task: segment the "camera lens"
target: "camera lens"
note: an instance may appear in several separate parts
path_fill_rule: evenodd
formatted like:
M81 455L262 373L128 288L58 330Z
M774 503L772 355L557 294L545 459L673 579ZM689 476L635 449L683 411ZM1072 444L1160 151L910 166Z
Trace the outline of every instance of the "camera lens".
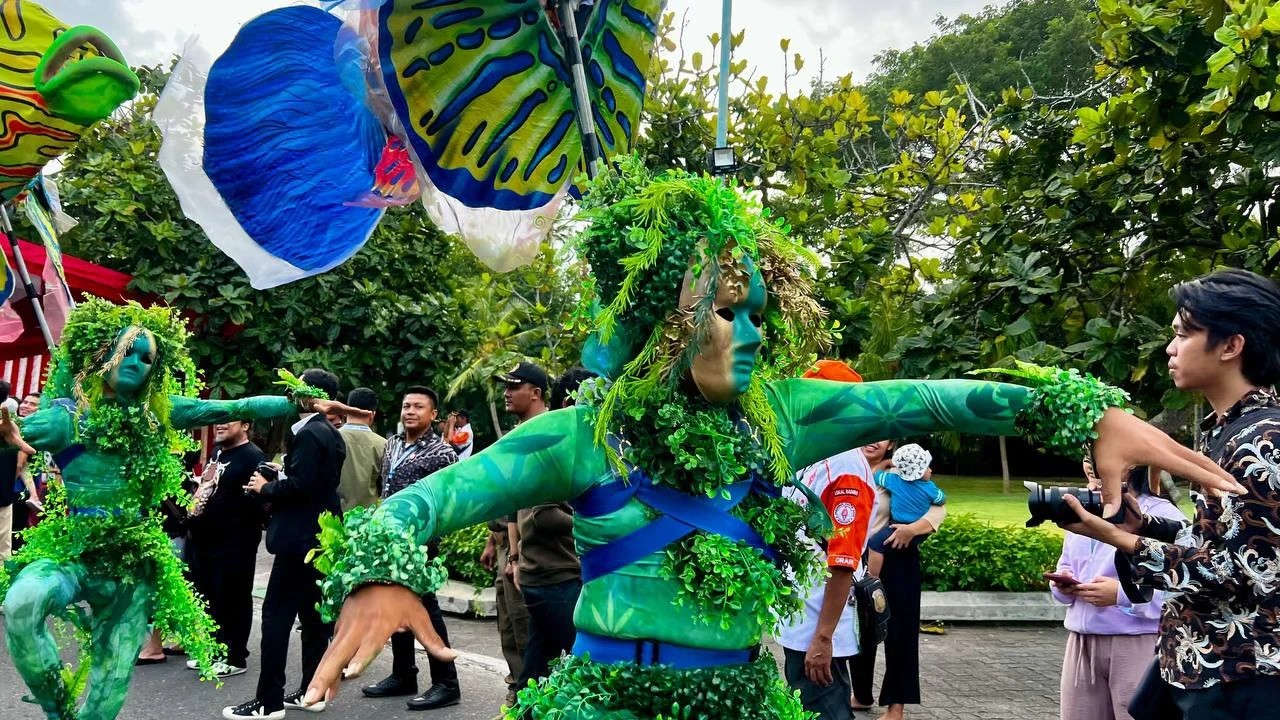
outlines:
M1077 499L1085 510L1091 514L1101 517L1103 513L1103 505L1100 493L1086 488L1060 487L1046 487L1030 481L1025 481L1024 486L1029 490L1028 507L1031 517L1026 523L1026 527L1035 527L1049 520L1061 525L1079 522L1079 517L1063 500L1064 496L1071 495Z

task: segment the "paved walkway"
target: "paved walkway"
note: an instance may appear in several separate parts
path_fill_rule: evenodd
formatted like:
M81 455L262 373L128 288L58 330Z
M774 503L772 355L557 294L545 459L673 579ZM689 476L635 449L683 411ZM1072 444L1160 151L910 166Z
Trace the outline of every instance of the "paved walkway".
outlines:
M906 717L916 720L1051 720L1057 719L1059 669L1066 635L1061 626L950 626L944 636L921 635L923 705L909 710ZM505 692L502 680L505 670L493 621L450 617L447 623L454 646L464 653L458 665L464 698L461 705L428 713L409 713L401 700L369 700L360 698L357 685L348 683L329 711L320 716L294 714L336 720L488 720L494 716ZM251 696L256 679L258 624L255 617L249 674L228 679L220 689L209 683L201 683L176 660L163 665L138 668L127 703L120 716L121 720L216 719L224 705L235 704ZM39 719L37 707L20 702L25 690L4 647L0 643L0 718L7 720ZM385 652L378 658L364 680L375 681L390 671L390 652ZM291 652L290 680L297 682L298 636L295 632ZM270 558L262 552L258 585L264 587ZM425 657L418 663L426 673Z

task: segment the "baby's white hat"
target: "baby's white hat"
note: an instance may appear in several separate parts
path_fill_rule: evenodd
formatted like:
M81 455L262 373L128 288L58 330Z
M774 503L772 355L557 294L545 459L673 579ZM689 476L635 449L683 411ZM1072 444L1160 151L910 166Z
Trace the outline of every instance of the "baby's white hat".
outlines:
M919 445L912 443L900 447L894 452L892 460L898 474L905 480L912 481L921 479L932 462L932 457L930 453Z

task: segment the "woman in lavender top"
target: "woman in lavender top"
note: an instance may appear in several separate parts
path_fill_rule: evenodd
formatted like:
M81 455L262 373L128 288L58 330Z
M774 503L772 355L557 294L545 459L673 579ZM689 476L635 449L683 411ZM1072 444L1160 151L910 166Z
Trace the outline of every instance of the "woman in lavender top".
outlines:
M1069 606L1064 624L1069 631L1061 677L1060 720L1131 720L1127 705L1154 655L1164 593L1156 591L1150 602L1132 604L1120 587L1114 564L1115 551L1113 547L1087 537L1067 532L1055 573L1079 579L1079 584L1051 583L1051 592L1055 600ZM1139 467L1130 471L1128 485L1146 515L1180 519L1186 518L1174 504L1158 473L1152 478L1149 468ZM1097 490L1101 485L1087 459L1083 468L1091 489Z

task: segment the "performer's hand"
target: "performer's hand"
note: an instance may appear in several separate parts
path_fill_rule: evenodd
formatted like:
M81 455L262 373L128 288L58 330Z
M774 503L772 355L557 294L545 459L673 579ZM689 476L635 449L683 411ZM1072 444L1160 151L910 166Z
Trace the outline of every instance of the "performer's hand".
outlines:
M833 646L831 637L822 638L815 633L805 656L804 672L808 680L820 687L828 687L833 681L833 676L831 671Z
M365 422L372 420L374 413L366 410L355 408L334 400L311 399L309 405L303 405L308 411L323 414L337 413Z
M1095 470L1101 480L1105 517L1113 516L1120 509L1123 479L1130 468L1145 465L1161 467L1176 476L1185 478L1205 488L1241 494L1247 492L1232 476L1207 457L1179 444L1162 431L1130 414L1116 408L1109 408L1096 426L1098 437L1094 445Z
M393 633L402 630L410 630L431 656L442 661L453 661L458 654L446 646L434 629L420 597L409 589L398 585L368 585L358 589L347 598L335 625L334 635L308 688L304 700L305 705L332 698L337 693L339 678L356 678L376 657Z
M0 440L6 445L32 456L36 454L35 450L23 440L16 421L10 415L9 409L0 409Z

